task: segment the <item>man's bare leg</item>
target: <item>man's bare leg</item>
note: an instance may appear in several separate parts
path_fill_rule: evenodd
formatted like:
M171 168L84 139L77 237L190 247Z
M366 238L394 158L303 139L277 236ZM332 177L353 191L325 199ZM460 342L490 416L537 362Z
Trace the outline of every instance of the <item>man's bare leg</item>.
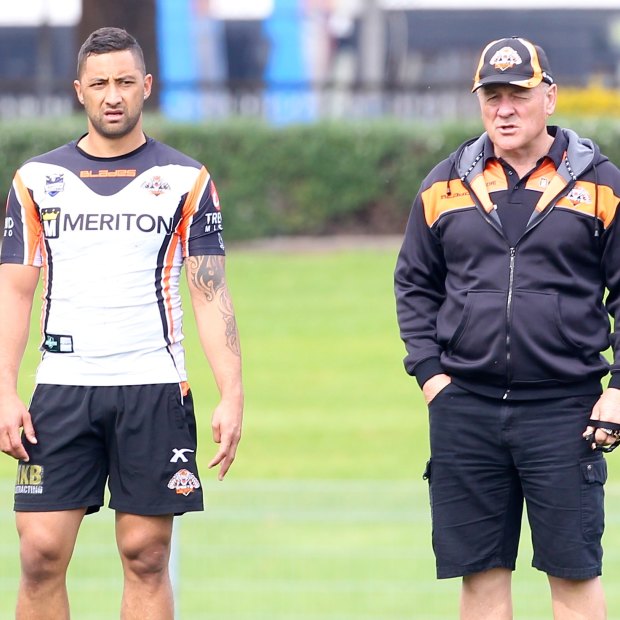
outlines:
M171 515L163 516L143 516L117 512L116 518L116 538L124 573L124 586L121 613L121 620L174 620L174 605L172 588L168 568L170 554L173 518Z
M512 571L504 568L497 568L463 577L460 606L460 620L513 620L512 604L511 585Z
M601 580L597 577L589 580L572 580L555 578L550 576L549 581L551 591L554 620L606 620L607 616L605 598Z
M67 620L69 616L69 606L66 585L66 573L73 551L78 531L86 509L50 512L16 512L16 522L20 543L21 575L19 586L16 613L16 620Z

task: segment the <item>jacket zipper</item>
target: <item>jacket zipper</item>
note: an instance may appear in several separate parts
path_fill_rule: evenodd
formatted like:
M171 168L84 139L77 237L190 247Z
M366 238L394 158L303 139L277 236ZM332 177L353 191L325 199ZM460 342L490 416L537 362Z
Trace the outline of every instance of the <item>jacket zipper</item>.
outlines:
M507 399L511 391L509 387L511 382L511 353L510 349L511 343L510 331L511 327L511 313L514 279L514 269L516 250L516 245L519 245L520 240L548 216L552 209L560 198L568 194L574 185L575 181L573 180L549 202L544 212L531 226L527 227L523 234L514 247L509 248L510 261L509 270L509 277L508 294L506 308L506 387L502 399ZM506 238L503 231L486 212L472 188L470 184L465 179L461 179L484 219L505 239Z
M526 229L521 237L514 246L509 248L510 261L509 270L509 279L506 309L506 371L507 387L501 399L507 399L511 391L509 387L512 379L511 360L511 338L510 334L511 328L511 315L514 281L514 270L516 251L516 247L522 238L541 223L547 217L557 202L562 196L567 195L575 182L568 184L566 188L556 195L549 203L545 210L538 219L535 220L533 224Z
M514 270L516 250L515 247L510 247L509 252L510 257L509 270L509 278L506 308L506 370L507 386L509 386L511 382L511 312L513 296L514 276ZM507 387L507 388L501 399L507 399L511 389Z

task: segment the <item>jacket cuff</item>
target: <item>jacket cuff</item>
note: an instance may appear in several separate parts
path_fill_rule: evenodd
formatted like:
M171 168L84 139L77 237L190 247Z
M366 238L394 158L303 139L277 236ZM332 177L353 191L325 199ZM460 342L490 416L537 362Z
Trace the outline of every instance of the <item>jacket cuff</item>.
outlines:
M613 388L620 389L620 373L612 373L608 384L608 387Z
M418 364L414 370L415 377L421 389L427 380L434 376L445 372L441 366L439 358L429 358Z

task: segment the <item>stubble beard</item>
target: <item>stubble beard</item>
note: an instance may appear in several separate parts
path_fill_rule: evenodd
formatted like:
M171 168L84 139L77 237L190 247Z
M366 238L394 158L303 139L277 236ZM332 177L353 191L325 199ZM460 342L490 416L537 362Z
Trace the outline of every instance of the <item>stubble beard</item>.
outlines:
M101 116L90 116L89 119L91 125L96 133L107 139L121 139L130 134L136 127L140 119L142 110L141 110L132 116L125 116L123 121L114 124L106 123Z

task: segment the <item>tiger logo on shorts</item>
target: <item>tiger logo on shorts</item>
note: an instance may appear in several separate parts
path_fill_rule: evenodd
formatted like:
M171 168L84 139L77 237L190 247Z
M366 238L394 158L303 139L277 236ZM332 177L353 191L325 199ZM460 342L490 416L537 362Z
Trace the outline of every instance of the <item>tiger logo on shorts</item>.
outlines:
M167 485L169 489L175 489L177 494L181 494L186 496L193 492L201 486L199 481L193 473L186 469L181 469L171 478Z

